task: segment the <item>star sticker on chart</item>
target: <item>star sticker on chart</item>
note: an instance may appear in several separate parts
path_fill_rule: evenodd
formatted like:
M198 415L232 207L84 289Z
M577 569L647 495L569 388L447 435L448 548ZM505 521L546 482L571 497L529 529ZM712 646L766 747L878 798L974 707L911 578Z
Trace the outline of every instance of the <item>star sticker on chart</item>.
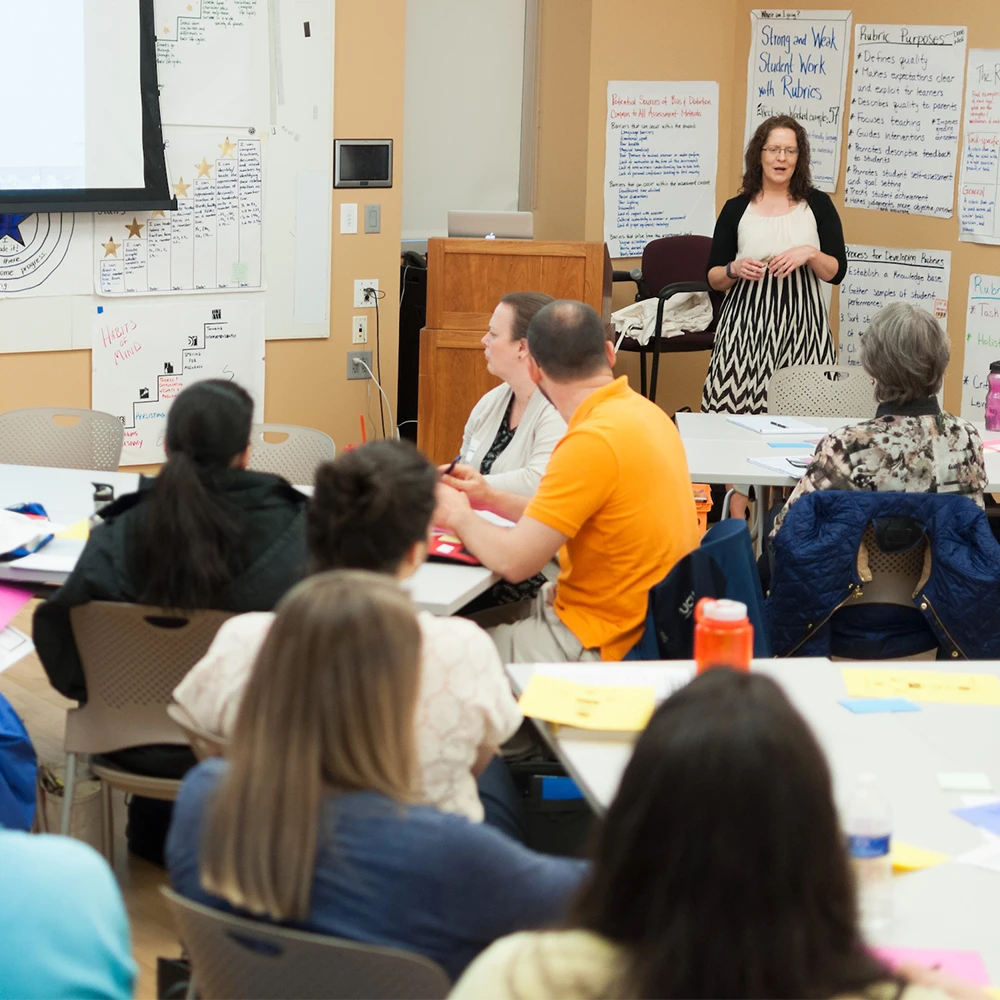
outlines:
M156 210L151 213L151 218L161 217L162 218L166 218L165 211L161 210Z
M128 239L135 238L142 238L141 233L142 229L145 228L145 224L138 223L137 218L134 216L132 224L126 224L126 228L129 232L129 236Z
M188 193L190 186L183 181L183 177L180 177L178 182L172 185L176 195L179 197L188 197Z
M105 258L110 256L117 259L117 252L121 245L116 243L112 237L109 237L109 242L102 244L105 250Z
M4 237L9 237L22 246L25 246L25 241L20 232L19 226L25 219L29 218L30 214L0 214L0 240Z
M196 164L195 167L198 171L198 175L196 179L205 178L211 179L211 176L210 172L214 165L207 162L206 158L203 157L201 164Z
M231 143L228 136L227 136L224 143L219 145L223 157L234 155L232 151L236 149L236 145Z

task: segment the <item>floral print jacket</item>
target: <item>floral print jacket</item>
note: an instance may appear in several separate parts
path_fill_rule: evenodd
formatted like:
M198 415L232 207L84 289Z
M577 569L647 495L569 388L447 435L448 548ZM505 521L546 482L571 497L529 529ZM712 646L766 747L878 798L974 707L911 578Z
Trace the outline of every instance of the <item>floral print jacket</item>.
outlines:
M955 493L968 496L983 508L983 491L988 481L984 464L982 441L975 427L967 421L941 411L936 397L929 396L901 404L881 403L874 418L830 433L817 446L814 458L776 519L772 535L778 531L790 506L806 493L818 490L852 490Z

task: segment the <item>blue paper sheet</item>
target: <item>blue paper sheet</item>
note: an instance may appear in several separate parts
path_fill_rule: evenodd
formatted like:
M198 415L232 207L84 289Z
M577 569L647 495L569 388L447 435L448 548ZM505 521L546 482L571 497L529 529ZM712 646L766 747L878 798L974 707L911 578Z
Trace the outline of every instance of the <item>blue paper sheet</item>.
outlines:
M953 814L967 821L1000 836L1000 801L978 806L968 807L953 810Z
M838 701L842 706L857 714L912 712L920 711L919 706L910 700L901 698L849 698Z

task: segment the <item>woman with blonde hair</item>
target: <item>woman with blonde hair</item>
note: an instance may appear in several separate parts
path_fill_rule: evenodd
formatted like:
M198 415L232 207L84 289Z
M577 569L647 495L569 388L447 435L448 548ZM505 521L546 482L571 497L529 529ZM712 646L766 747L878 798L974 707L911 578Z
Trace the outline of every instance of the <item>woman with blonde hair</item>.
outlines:
M390 578L369 572L335 571L317 575L296 587L283 601L258 656L239 710L228 760L206 760L187 775L179 797L167 845L168 869L176 891L201 902L344 939L414 950L438 962L454 977L493 939L519 928L538 926L558 916L586 870L583 862L537 855L489 827L415 803L417 780L414 720L420 674L420 629L410 600Z

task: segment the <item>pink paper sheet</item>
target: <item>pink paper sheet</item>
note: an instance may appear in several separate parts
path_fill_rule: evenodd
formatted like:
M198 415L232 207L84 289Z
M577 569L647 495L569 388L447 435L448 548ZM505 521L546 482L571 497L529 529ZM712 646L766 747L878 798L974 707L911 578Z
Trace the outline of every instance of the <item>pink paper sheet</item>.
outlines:
M19 611L33 597L32 592L18 588L0 584L0 629L5 628Z
M875 954L893 968L901 962L913 962L931 968L936 968L969 982L981 985L988 985L990 980L983 962L978 952L894 947L871 949Z

